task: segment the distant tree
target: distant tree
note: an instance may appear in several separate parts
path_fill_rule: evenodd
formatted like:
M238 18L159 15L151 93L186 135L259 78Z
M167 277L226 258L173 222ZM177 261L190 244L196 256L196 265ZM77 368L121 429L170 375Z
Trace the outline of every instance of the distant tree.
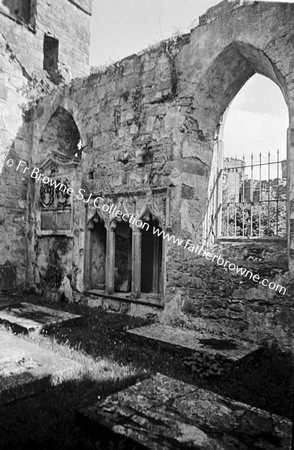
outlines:
M268 192L263 191L260 196L258 191L259 187L257 186L253 194L254 202L235 202L234 197L230 196L224 190L222 213L222 235L230 236L245 237L274 237L272 236L281 237L286 235L286 188L285 184L278 185L271 185L268 183Z

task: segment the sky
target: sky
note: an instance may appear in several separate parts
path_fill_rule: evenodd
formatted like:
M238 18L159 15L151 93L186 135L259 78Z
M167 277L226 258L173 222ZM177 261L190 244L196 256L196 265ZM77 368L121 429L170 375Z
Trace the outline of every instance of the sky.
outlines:
M206 12L208 8L218 3L218 1L212 0L93 0L93 12L91 32L91 65L95 66L109 62L114 62L170 37L179 30L186 32L197 25L198 17Z
M287 129L289 124L288 109L280 88L272 81L266 77L257 74L250 78L236 96L228 109L228 113L224 125L224 133L223 137L224 145L224 152L225 156L243 158L243 154L248 164L251 153L253 153L255 163L259 162L259 153L262 152L262 161L266 160L269 150L272 155L272 161L276 161L276 156L277 150L279 150L281 159L286 159L286 153Z
M220 2L215 0L93 0L94 5L91 29L91 38L90 61L91 66L102 66L121 59L159 42L179 32L187 32L198 24L198 17L205 13L207 9ZM243 87L230 105L224 128L224 141L225 155L242 157L244 153L247 160L252 151L257 156L260 151L264 152L280 150L283 159L286 155L286 131L288 127L288 114L287 107L280 90L274 82L260 75L255 75Z

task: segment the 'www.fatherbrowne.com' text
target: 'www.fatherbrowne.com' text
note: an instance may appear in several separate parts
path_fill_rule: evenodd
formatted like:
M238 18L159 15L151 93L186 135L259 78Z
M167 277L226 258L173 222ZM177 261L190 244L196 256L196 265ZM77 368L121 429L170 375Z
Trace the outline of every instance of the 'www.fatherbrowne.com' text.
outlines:
M272 281L271 283L268 279L261 279L259 275L252 272L246 268L237 266L237 265L223 258L222 255L216 255L212 253L207 251L200 245L194 245L191 240L184 240L177 237L157 228L153 227L153 234L158 236L162 236L162 238L189 251L197 256L199 256L216 263L217 265L222 267L227 268L231 271L235 271L239 275L251 279L256 283L258 283L268 288L284 295L286 292L286 288Z
M20 160L15 169L24 173L29 173L31 178L35 179L51 186L58 190L65 192L70 196L75 195L77 200L82 201L87 204L92 200L93 204L96 208L108 213L120 220L128 221L130 223L145 231L149 230L150 224L138 218L132 214L130 215L119 210L117 205L106 203L103 197L95 197L92 192L87 196L84 189L79 189L76 195L72 188L65 185L60 182L41 173L38 167L29 168L25 161ZM267 279L261 279L259 275L252 272L244 267L240 267L233 263L223 258L222 255L216 255L207 251L201 245L194 245L190 239L184 240L170 234L159 228L153 227L153 234L177 245L198 256L214 262L219 266L226 268L231 271L235 271L239 275L250 279L259 284L284 295L286 292L286 288ZM9 167L13 167L15 162L13 159L8 159L5 164Z

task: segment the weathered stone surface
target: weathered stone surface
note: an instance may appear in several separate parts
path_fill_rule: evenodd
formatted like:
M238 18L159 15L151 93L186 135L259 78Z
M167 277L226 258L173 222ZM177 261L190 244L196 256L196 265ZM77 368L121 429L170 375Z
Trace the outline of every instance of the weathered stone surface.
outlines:
M88 24L91 1L79 2L80 9L71 1L61 0L57 6L45 1L38 2L37 20L21 25L3 11L0 17L4 37L0 36L1 84L0 145L3 150L2 158L0 232L4 238L0 243L0 263L7 261L17 266L17 286L22 287L26 284L55 297L65 275L69 277L74 300L86 291L100 290L109 296L112 309L121 310L111 296L117 290L129 291L131 303L144 304L145 293L159 295L158 304L164 306L163 320L173 324L179 319L188 326L197 328L199 321L217 331L221 328L232 336L239 332L244 339L257 341L276 338L284 347L294 349L294 309L292 299L294 232L292 225L294 187L293 126L294 99L293 94L293 4L260 2L224 1L208 11L191 33L169 39L152 48L113 64L104 70L97 69L89 77L76 79L69 85L62 85L39 103L34 111L27 110L36 103L36 98L52 90L52 83L43 71L43 37L53 27L60 40L60 73L65 79L86 73L89 45ZM267 76L279 86L289 106L289 152L289 242L244 243L220 242L213 244L203 230L204 218L208 217L208 227L212 218L207 209L209 188L218 168L218 151L215 142L224 111L243 85L255 72ZM93 202L101 196L106 206L112 203L123 212L141 219L150 217L165 231L182 240L190 239L195 245L207 242L208 250L231 260L290 290L285 296L237 275L189 252L188 247L167 239L155 243L156 252L151 254L152 245L142 245L144 233L138 234L135 226L129 223L129 232L119 230L122 221ZM29 174L33 167L69 180L71 193L50 202L50 191L41 194L41 181L34 183ZM16 169L19 159L31 167L26 173ZM6 157L15 161L13 167L3 166ZM48 157L59 163L54 169L48 164ZM54 204L57 211L47 210ZM132 309L124 302L123 309Z
M0 399L1 403L9 402L13 401L21 396L29 395L49 385L56 385L66 380L78 377L82 368L80 364L72 360L62 357L55 352L47 350L34 343L25 340L8 332L0 330Z
M71 303L72 301L73 303L73 294L69 279L67 278L66 274L62 280L60 287L58 291L58 296L60 300L64 300L63 299Z
M41 331L58 324L67 324L72 323L76 324L81 320L81 316L62 311L31 304L30 303L22 302L23 303L9 305L2 308L0 304L0 323L8 325L17 332L31 333L32 332L40 333Z
M66 87L41 103L34 119L35 136L33 150L35 165L41 164L40 142L44 137L46 123L52 131L51 118L59 106L71 112L77 125L85 151L77 176L73 178L72 185L75 195L84 185L88 194L95 193L116 206L137 216L142 216L147 208L159 221L164 230L182 239L189 239L196 244L203 241L203 220L206 214L208 185L217 167L217 158L214 141L222 114L247 79L257 72L269 77L287 93L292 85L292 55L293 5L282 5L257 2L243 4L237 1L232 4L226 1L208 12L204 21L189 34L168 40L149 50L125 59L103 71L98 70L90 78L74 81L70 88ZM286 319L286 310L292 318L294 313L290 295L285 297L262 286L257 285L188 252L186 248L165 239L163 247L162 270L158 277L160 281L159 291L164 308L163 319L168 323L175 323L179 319L190 327L195 326L200 318L217 331L221 328L233 337L238 331L244 339L257 341L274 337L284 346L293 349L294 335L293 328ZM115 251L112 224L118 224L113 216L95 209L91 198L87 207L73 195L74 212L73 223L73 240L63 237L64 246L54 253L54 262L62 279L65 273L71 275L71 285L74 291L104 290L105 294L113 295L113 278L119 278L119 261L114 258ZM209 249L281 285L288 285L289 280L286 243L260 243L244 244L222 242ZM54 271L50 260L57 242L52 245L52 238L37 238L29 256L32 280L48 286ZM132 277L120 284L129 290L131 302L143 302L140 290L143 278L138 275L141 266L148 258L146 254L139 258L140 244L132 229L132 254L124 264ZM103 222L108 236L105 261L107 279L102 280L97 268L104 252L90 251L98 242L98 232L92 234L97 214ZM38 220L32 210L31 221ZM278 313L279 326L274 320Z
M90 38L89 31L89 22L91 14L91 0L80 2L73 2L66 0L62 0L57 4L53 5L47 1L41 0L35 8L35 1L31 1L31 7L26 20L19 20L17 25L13 5L8 2L1 2L0 7L0 17L2 34L6 37L10 47L21 63L30 74L39 71L43 71L43 44L44 34L51 33L52 36L56 36L63 45L59 45L59 68L70 72L70 77L75 77L84 75L88 73L88 51ZM75 4L85 4L85 8L77 8ZM28 45L32 49L28 56ZM75 52L71 51L74 46ZM20 41L24 45L19 45Z
M221 355L230 360L237 361L250 354L258 350L259 346L234 339L228 339L224 337L209 334L203 331L202 332L164 325L156 323L154 324L134 329L126 330L131 334L145 338L162 342L174 346L178 346L199 352Z
M86 0L74 2L67 0L61 0L57 3L44 0L20 1L0 1L0 26L1 30L0 43L0 201L0 233L2 237L0 244L0 265L7 262L16 267L16 283L19 288L24 288L26 284L28 243L31 243L34 227L32 223L26 224L27 211L30 207L30 187L27 178L16 170L18 160L30 161L32 130L27 121L31 116L30 110L37 104L37 100L50 92L55 86L47 71L43 70L44 59L44 36L49 35L59 40L57 69L55 75L55 82L68 81L72 78L89 74L89 25L92 1ZM13 161L13 166L7 167L4 162ZM4 280L0 280L0 290Z
M113 395L81 412L83 418L91 422L87 426L95 427L98 437L99 433L99 425L106 427L118 435L128 437L131 441L144 445L147 449L158 450L186 448L212 450L232 450L238 448L250 450L258 449L271 450L279 448L285 450L289 449L291 434L291 423L287 420L250 406L213 393L159 374L151 378Z

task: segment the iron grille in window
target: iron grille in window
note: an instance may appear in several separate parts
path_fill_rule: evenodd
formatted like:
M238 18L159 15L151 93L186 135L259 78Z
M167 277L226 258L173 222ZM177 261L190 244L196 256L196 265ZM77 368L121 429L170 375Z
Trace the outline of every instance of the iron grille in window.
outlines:
M222 216L217 218L221 228L220 237L247 237L251 238L282 237L286 235L286 203L287 195L286 191L287 185L287 162L279 160L279 150L273 162L269 151L266 162L262 162L262 155L260 154L256 164L252 154L250 164L246 163L245 157L241 160L230 158L224 158L223 163L223 168L220 175L221 189L221 206L218 213Z

